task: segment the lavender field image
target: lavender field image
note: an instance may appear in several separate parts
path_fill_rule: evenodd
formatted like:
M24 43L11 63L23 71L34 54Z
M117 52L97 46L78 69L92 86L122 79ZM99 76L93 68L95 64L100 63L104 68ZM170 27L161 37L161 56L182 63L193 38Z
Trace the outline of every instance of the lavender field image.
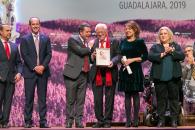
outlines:
M83 22L87 22L92 25L93 31L95 26L99 22L93 21L72 20L65 19L67 20L62 20L49 21L45 21L41 23L42 26L41 31L46 34L51 38L52 48L52 59L50 64L51 72L51 76L48 83L47 102L47 110L48 108L47 116L48 122L50 126L64 126L65 120L66 90L65 85L63 79L63 70L67 57L66 51L67 45L67 39L73 34L78 32L77 28L79 24ZM192 44L195 40L195 20L181 21L155 20L135 20L140 26L142 30L141 34L141 38L145 40L148 50L152 44L157 43L156 39L158 29L163 26L167 26L171 28L175 35L174 40L179 43L183 48L185 44ZM24 103L24 90L23 79L17 85L15 90L15 94L13 100L12 110L10 116L10 124L13 126L22 126L24 123L23 117ZM94 110L93 95L90 84L88 86L84 110L84 117L83 119L84 123L97 121L95 119ZM124 94L116 91L113 119L114 122L121 122L125 121L124 98ZM109 35L115 37L119 40L124 37L123 25L127 22L125 21L122 21L108 24L109 31ZM38 125L39 123L37 97L36 95L34 107L35 111L33 114L34 125ZM20 34L21 37L28 32L28 25L17 23L17 30ZM149 75L149 71L151 64L148 60L143 65L144 73ZM143 112L145 108L146 104L143 98L140 101L141 107L140 111ZM93 37L95 34L93 32ZM20 42L20 39L17 40Z

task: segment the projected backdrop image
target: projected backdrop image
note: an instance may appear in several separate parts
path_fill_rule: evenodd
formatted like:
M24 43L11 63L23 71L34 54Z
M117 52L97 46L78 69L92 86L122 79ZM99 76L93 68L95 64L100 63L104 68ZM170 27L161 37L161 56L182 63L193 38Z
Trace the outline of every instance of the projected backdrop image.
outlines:
M77 33L77 28L79 24L83 22L87 22L93 26L93 30L97 22L92 21L72 20L68 20L58 20L48 21L42 22L42 27L41 31L46 34L50 36L52 45L52 59L50 64L51 72L51 77L49 80L47 97L48 111L47 117L50 124L54 125L60 125L64 124L65 118L65 103L66 105L65 97L66 91L63 79L63 74L62 74L65 62L67 57L66 50L67 40L73 33ZM195 30L195 21L176 21L154 20L135 20L139 24L142 29L141 36L145 41L148 48L149 49L152 44L157 42L156 40L157 36L157 32L160 27L165 25L169 27L174 31L175 35L174 39L182 46L186 44L192 44L194 40L193 30ZM16 88L15 96L13 102L11 117L11 123L18 125L22 125L23 121L22 117L23 117L24 98L23 85L22 81ZM83 117L84 122L95 122L94 111L93 95L90 84L87 91L84 112L84 119ZM125 121L124 98L123 93L116 93L115 98L114 113L113 118L115 122ZM108 24L110 35L119 39L124 37L124 33L123 26L126 21L117 22ZM22 35L28 31L28 25L18 23L17 27L17 31ZM149 74L150 62L146 61L143 66L145 74ZM141 107L140 111L143 112L146 105L142 97L141 102ZM34 113L33 118L38 122L38 113ZM38 109L37 105L36 103L34 109Z

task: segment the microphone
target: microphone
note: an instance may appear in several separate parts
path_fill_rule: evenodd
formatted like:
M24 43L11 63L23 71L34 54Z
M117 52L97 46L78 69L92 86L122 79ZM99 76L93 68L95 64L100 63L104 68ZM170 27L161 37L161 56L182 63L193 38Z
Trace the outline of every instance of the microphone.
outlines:
M124 68L125 69L126 68L129 75L132 74L132 71L129 65ZM125 61L127 61L127 60L126 56L124 56L121 58Z

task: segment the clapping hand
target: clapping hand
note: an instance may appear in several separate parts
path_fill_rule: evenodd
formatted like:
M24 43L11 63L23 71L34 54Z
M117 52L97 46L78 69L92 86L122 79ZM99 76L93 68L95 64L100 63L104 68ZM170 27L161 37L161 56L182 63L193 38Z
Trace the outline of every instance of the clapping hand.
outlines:
M165 53L168 54L169 52L169 54L173 52L175 49L174 47L166 47L165 49Z

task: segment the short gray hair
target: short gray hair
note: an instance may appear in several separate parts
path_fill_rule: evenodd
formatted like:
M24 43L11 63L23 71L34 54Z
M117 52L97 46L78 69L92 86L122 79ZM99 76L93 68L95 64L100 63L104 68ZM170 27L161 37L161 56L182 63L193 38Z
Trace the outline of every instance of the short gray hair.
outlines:
M96 32L97 28L105 28L103 29L107 30L107 25L103 23L99 23L95 26L95 30Z
M3 23L1 24L0 25L0 31L2 31L4 26L10 26L11 28L11 25L6 23L5 24Z
M193 50L193 45L188 44L184 46L184 49L188 48L192 48Z

